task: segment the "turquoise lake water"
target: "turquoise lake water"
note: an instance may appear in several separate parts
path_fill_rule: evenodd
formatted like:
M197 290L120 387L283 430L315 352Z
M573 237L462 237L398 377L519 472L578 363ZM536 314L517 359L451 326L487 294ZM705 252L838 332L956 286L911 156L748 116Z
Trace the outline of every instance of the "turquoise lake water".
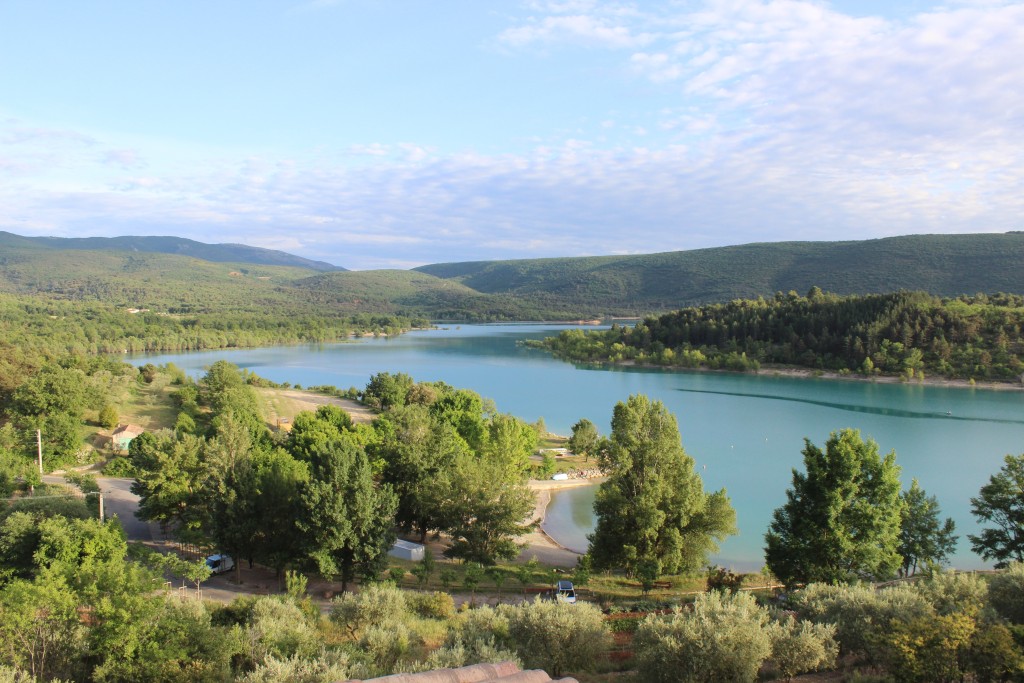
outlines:
M757 569L762 563L764 534L773 510L783 503L793 468L801 468L804 437L822 446L831 431L852 426L877 442L884 453L895 449L906 488L914 476L929 494L937 496L944 515L955 519L961 539L953 566L967 569L985 566L971 551L965 534L977 532L968 501L1001 465L1004 455L1024 453L1024 392L732 374L580 366L555 360L545 353L516 345L517 340L550 336L567 327L552 324L464 325L411 333L393 338L360 340L336 344L136 356L132 362L175 363L194 376L221 358L276 382L363 388L371 375L379 371L404 372L421 381L442 380L454 386L469 388L496 402L498 409L530 421L543 417L550 431L568 435L572 424L585 416L607 433L614 404L637 392L663 402L677 417L683 443L710 491L725 487L737 512L738 535L727 539L714 561L741 570ZM592 529L593 487L556 492L548 509L547 531L566 546L585 551L587 533Z

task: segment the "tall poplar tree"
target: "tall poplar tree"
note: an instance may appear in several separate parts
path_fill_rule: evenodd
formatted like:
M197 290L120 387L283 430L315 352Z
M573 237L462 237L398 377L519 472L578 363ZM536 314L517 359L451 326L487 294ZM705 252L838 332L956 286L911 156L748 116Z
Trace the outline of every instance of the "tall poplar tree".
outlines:
M624 568L631 576L642 570L646 574L661 574L695 570L706 564L708 554L718 549L717 543L735 532L735 513L724 489L711 494L705 493L702 481L694 469L694 460L683 450L676 420L659 401L652 402L644 395L634 395L614 407L609 449L599 456L600 467L609 477L600 485L594 505L597 521L595 530L590 536L590 552L595 568Z
M914 575L917 570L930 564L942 565L955 550L958 537L954 534L955 524L951 517L942 522L939 517L941 509L935 496L929 496L919 485L917 480L913 479L910 488L902 494L903 508L901 515L901 525L899 553L903 560L900 573L904 576Z
M882 458L874 440L863 441L858 430L846 429L831 434L823 451L807 439L803 450L805 474L793 469L793 485L787 492L787 502L775 511L766 536L766 563L772 573L787 584L818 582L834 583L859 579L880 579L893 577L903 562L899 552L902 508L900 474L894 451Z
M1003 468L989 478L989 482L980 489L978 497L970 499L972 512L981 525L987 524L978 535L968 534L973 550L987 560L994 560L997 567L1004 567L1013 562L1024 562L1024 455L1005 455Z

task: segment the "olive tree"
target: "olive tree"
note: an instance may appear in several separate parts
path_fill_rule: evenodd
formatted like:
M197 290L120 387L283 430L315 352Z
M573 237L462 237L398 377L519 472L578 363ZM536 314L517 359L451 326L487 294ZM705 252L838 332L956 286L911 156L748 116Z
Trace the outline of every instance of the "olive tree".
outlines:
M508 634L511 642L526 668L542 668L552 676L557 678L567 671L589 670L604 655L611 644L611 632L599 609L587 603L571 604L559 601L551 602L538 600L531 603L525 603L514 607L503 605L498 610L508 618Z
M714 592L698 596L691 612L677 610L667 618L649 616L640 624L634 639L635 653L641 680L653 683L700 683L711 681L753 682L762 664L772 653L772 644L768 614L748 593L726 594Z

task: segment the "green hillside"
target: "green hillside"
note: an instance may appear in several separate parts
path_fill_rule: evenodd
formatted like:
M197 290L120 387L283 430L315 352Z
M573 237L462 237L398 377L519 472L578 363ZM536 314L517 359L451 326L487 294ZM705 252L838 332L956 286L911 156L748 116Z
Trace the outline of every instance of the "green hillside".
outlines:
M172 238L89 238L82 240L28 238L0 232L0 293L146 309L171 314L340 315L363 313L426 317L441 320L579 319L609 315L632 316L791 291L805 292L815 285L842 295L914 290L944 296L989 292L1024 293L1024 233L909 236L857 242L784 242L643 255L434 264L413 270L334 271L243 261L224 262L167 252L179 243L190 250L232 246L208 245ZM256 256L281 253L255 249ZM143 251L146 246L165 251ZM95 244L103 249L84 249Z
M545 305L545 297L537 295L525 297L502 293L491 294L479 292L459 282L416 271L392 270L326 273L294 282L295 289L303 291L303 297L321 306L356 311L370 311L408 315L427 315L436 320L507 320L552 319L579 316L578 311L557 300L551 306Z
M48 237L24 237L0 231L0 249L10 247L28 248L33 246L56 250L74 250L159 253L179 255L220 263L244 263L304 268L319 271L346 270L329 263L307 259L284 252L239 244L207 244L184 238L168 236L137 236L70 238Z
M281 287L314 272L306 269L236 263L218 263L182 256L157 253L61 250L7 244L0 251L0 292L23 295L40 295L54 299L76 301L98 301L125 308L145 308L178 313L232 310L259 311L271 307L289 304L293 297Z
M873 293L901 290L919 290L945 296L981 292L1023 292L1024 284L1024 232L1000 234L956 235L917 235L865 241L831 242L780 242L642 255L436 264L421 267L416 270L459 282L481 292L534 298L548 306L607 313L642 313L794 290L803 292L815 285L840 294Z

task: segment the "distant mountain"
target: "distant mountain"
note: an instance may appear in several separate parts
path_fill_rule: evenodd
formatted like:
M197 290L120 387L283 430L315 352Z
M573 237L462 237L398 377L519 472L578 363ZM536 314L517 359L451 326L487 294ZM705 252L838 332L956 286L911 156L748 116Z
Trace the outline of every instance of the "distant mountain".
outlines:
M802 294L814 285L839 294L881 293L902 290L919 290L942 296L1000 291L1024 294L1024 232L1000 234L916 235L863 241L766 243L642 255L448 263L421 266L418 271L454 281L479 292L545 301L549 306L601 313L644 313L766 295L793 289Z
M175 313L232 311L238 313L320 316L361 313L428 317L437 320L547 320L643 315L794 290L804 295L814 285L837 294L867 294L909 290L943 296L1001 292L1024 294L1024 233L908 236L856 242L781 242L643 255L433 264L410 270L347 271L280 252L237 245L209 245L173 237L135 237L67 239L24 237L0 232L0 293L79 301L100 301L114 306Z
M58 250L78 250L156 253L180 255L218 263L243 263L304 268L319 271L343 271L347 269L326 262L310 260L281 251L230 243L208 244L184 238L167 236L136 236L71 238L49 237L26 237L0 231L0 248L7 246L29 247L34 246Z

